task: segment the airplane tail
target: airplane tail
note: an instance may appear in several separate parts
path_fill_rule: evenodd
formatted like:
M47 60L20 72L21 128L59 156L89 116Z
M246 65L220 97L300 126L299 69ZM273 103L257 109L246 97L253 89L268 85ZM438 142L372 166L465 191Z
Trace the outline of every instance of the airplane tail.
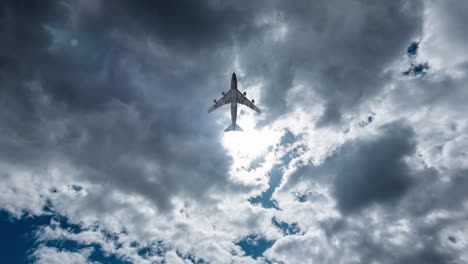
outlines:
M226 131L224 132L233 131L243 131L243 129L239 126L236 124L234 127L234 124L232 124L224 130Z

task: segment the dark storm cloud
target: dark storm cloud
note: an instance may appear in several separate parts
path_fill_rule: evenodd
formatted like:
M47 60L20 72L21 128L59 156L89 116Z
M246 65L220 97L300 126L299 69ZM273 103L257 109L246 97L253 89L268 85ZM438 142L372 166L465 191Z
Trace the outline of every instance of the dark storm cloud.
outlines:
M112 215L129 205L113 201L113 191L144 197L162 211L171 209L173 197L211 203L210 193L247 192L247 187L238 186L228 179L230 160L220 144L219 137L224 130L206 112L213 98L229 87L229 73L238 70L241 86L262 81L259 101L267 124L299 107L309 113L312 103L325 107L317 127L343 122L343 114L353 115L357 109L369 102L389 83L396 87L384 97L391 103L384 107L399 109L390 114L419 113L420 108L429 106L429 111L440 110L443 117L447 111L466 113L466 77L437 72L436 58L427 64L414 61L415 55L427 54L431 44L439 47L446 42L412 42L422 35L423 1L261 1L249 2L203 1L19 1L7 0L0 3L0 180L21 179L14 169L21 168L48 182L47 172L57 164L71 164L72 182L64 183L68 190L83 198L72 205L84 210L108 212ZM290 185L309 179L330 189L341 216L320 224L328 237L336 237L342 246L335 257L341 259L344 252L354 252L363 263L455 263L460 254L448 248L463 245L463 236L456 231L467 222L464 204L468 184L466 168L452 169L450 164L422 165L423 169L408 166L406 156L415 162L416 140L421 148L434 143L433 135L417 129L420 124L400 122L383 125L375 136L365 133L379 123L386 123L387 114L376 112L359 121L358 139L340 146L321 166L299 168L288 180ZM463 50L456 43L466 43L466 2L438 1L430 14L436 13L441 31L451 46L449 56ZM275 242L254 231L236 243L250 256L258 257ZM301 229L286 207L280 213L287 217L267 217L267 226L283 230L283 235L312 234ZM400 244L375 235L398 221L410 224ZM396 82L387 69L401 58L409 60L407 75L418 76L432 69L424 78L405 78ZM281 188L282 171L276 170L263 199L276 207L275 192ZM319 201L320 194L307 190L292 192L303 207ZM452 128L446 141L466 134L465 124L453 118ZM141 231L147 227L135 208L125 208L125 212L135 212L132 223L141 223ZM286 145L302 139L289 133L280 140ZM64 188L50 188L49 206ZM464 153L455 147L447 155L451 162ZM468 64L456 61L455 69L462 73L467 72ZM293 150L280 160L287 164L296 157ZM265 161L264 157L251 162L250 168L259 167ZM377 220L366 218L368 211L377 213ZM443 143L435 144L441 153L447 146ZM103 192L96 192L87 185L102 187ZM284 247L284 253L294 252L294 247ZM186 225L185 234L193 231ZM224 241L216 233L216 240Z
M117 53L114 58L110 53L119 48L103 36L96 39L84 35L80 38L81 44L77 48L70 45L71 37L67 37L62 45L51 49L55 36L46 30L47 26L62 33L72 36L79 33L69 25L68 19L69 11L65 6L55 1L5 1L0 5L2 16L2 25L1 29L2 39L0 46L2 55L0 58L11 65L3 72L4 80L3 91L15 97L20 108L27 107L27 89L20 83L39 78L46 84L42 87L47 93L62 102L66 103L67 107L92 110L104 107L107 102L113 98L126 102L132 97L132 92L126 89L125 70ZM107 78L99 78L103 71L106 71ZM113 64L112 68L106 68L106 63ZM101 35L106 36L107 32L103 31ZM34 113L29 108L28 113Z
M246 5L196 4L191 1L172 3L164 1L144 1L140 2L116 1L103 1L95 5L100 9L93 13L87 13L78 8L79 4L68 6L57 1L33 1L28 3L21 1L7 1L2 3L2 47L1 66L22 74L15 80L30 79L36 74L45 82L44 88L47 93L64 102L70 107L89 110L102 109L110 101L114 99L127 103L138 99L139 91L133 88L129 78L132 59L141 59L137 64L147 70L157 70L150 73L157 76L168 73L168 69L177 68L181 73L179 86L193 86L190 81L213 75L213 70L231 60L219 61L222 56L219 52L231 46L235 38L247 38L257 30L250 22L252 18ZM139 52L121 40L115 38L116 33L143 41L146 40L160 42L168 55L177 54L178 58L170 61L165 61L163 66L160 61L149 61L149 56L134 57ZM206 62L194 72L186 72L194 69L185 69L187 61ZM59 36L64 41L56 41ZM71 45L72 41L77 41L76 45ZM191 91L188 87L182 91Z
M379 221L370 221L361 215L356 215L330 222L323 223L327 236L337 238L343 241L353 240L351 247L353 251L358 252L362 262L369 263L375 261L386 263L458 263L460 259L460 252L450 245L446 245L448 240L452 244L456 236L461 234L457 229L467 221L467 215L453 212L464 212L463 205L459 202L466 199L466 192L462 192L467 184L466 177L466 171L450 172L444 172L455 176L452 183L443 183L440 178L442 176L433 170L415 171L414 183L409 189L407 194L401 200L399 205L391 210L379 210ZM409 230L403 232L404 240L397 243L388 243L385 237L376 237L374 231L379 230L387 230L395 223L402 220L407 221ZM432 217L443 212L448 213L440 217ZM417 248L410 246L418 244Z
M382 70L402 51L408 40L420 29L421 7L420 2L406 3L399 1L376 4L372 2L361 1L347 4L347 8L339 8L337 2L297 3L291 5L280 2L231 4L214 1L196 5L192 2L141 1L137 2L115 1L103 1L96 5L98 12L84 12L75 6L71 7L55 2L25 4L21 2L10 1L3 3L3 25L18 25L21 30L11 30L13 26L4 26L3 35L7 35L5 54L12 54L2 59L3 64L14 64L25 69L19 79L30 79L36 73L45 84L42 89L71 108L83 110L102 109L110 101L117 100L127 103L138 102L142 91L133 88L128 69L136 67L143 68L146 75L163 76L175 84L166 85L180 94L194 91L193 82L210 75L219 84L225 79L220 77L220 66L230 64L234 58L230 52L236 46L241 59L241 66L246 68L246 81L260 78L265 81L262 100L268 110L266 114L268 120L289 111L285 96L295 82L307 82L306 89L318 94L326 108L320 124L339 121L343 110L373 95L381 88L383 79ZM149 39L161 44L165 52L184 57L160 62L142 52L138 58L136 49L114 38L116 34L127 35L140 40ZM66 45L50 50L55 37L45 29L46 25L79 41L77 48ZM286 40L277 43L269 40L271 33L283 24L287 26ZM262 17L272 17L275 23L259 23ZM187 61L197 64L197 68L186 68ZM14 43L26 43L24 47L17 48ZM29 19L23 20L29 13L34 13ZM216 91L208 86L205 91ZM179 69L177 75L172 69ZM257 48L260 43L263 49Z
M362 262L367 263L375 261L385 263L448 263L460 261L460 252L446 242L454 243L452 239L460 234L458 228L466 223L467 218L464 207L460 201L466 200L466 190L468 181L466 180L467 170L461 170L438 172L433 169L411 169L411 181L411 185L407 186L405 194L399 197L398 206L393 206L391 210L384 207L378 209L378 221L370 220L366 209L360 214L349 214L347 217L321 223L328 236L343 241L353 241L350 249L354 252L358 252ZM404 220L408 226L408 230L403 231L402 236L403 240L396 243L386 241L386 237L376 237L374 232L381 230L387 232L396 222ZM390 133L376 138L371 141L381 144L387 139L392 137ZM450 176L451 180L447 183L441 180L443 175ZM416 244L420 245L416 248L409 246ZM368 146L369 142L363 143L359 144ZM393 131L397 133L393 127L388 132ZM375 212L375 206L369 212ZM355 185L349 187L355 190ZM368 189L362 191L369 193Z
M129 31L138 33L153 34L163 41L168 45L177 47L178 51L184 52L188 55L212 48L218 48L222 45L228 45L235 39L245 33L255 28L251 25L252 13L249 4L232 4L213 1L200 3L191 1L155 1L145 0L140 2L117 1L104 1L101 7L102 13L99 19L105 23L116 25Z
M381 127L378 135L362 138L346 143L336 150L332 156L319 166L307 166L299 169L289 177L286 185L291 186L302 180L311 180L331 187L337 202L338 209L345 215L355 212L374 204L391 204L400 199L412 185L413 171L403 159L414 154L416 145L414 137L415 133L409 125L401 120Z
M342 212L348 213L375 202L384 202L391 201L399 197L407 190L411 183L411 170L402 158L413 154L415 148L415 144L413 140L414 134L411 128L406 125L399 123L394 123L381 128L381 136L374 138L361 140L344 145L336 155L339 160L337 164L337 175L334 182L336 198L338 199L338 206Z
M0 155L4 162L34 170L46 170L53 161L69 162L79 170L80 178L104 185L108 188L148 197L161 209L168 209L173 196L179 194L189 197L207 197L212 187L222 190L231 188L226 175L230 161L216 140L218 132L208 120L206 113L213 91L222 91L221 83L229 80L223 76L232 61L232 55L223 53L235 36L247 36L252 28L245 27L247 17L237 16L240 11L233 6L195 5L191 2L174 4L163 2L102 2L97 13L86 13L76 5L69 6L53 1L7 1L1 3L2 37L0 58L1 106L1 130L3 134ZM93 193L88 197L97 201L89 201L93 207L101 204Z
M322 226L326 232L328 238L338 239L342 241L353 241L348 249L359 254L361 262L366 263L376 262L385 263L458 263L460 259L460 252L446 242L454 243L452 239L460 234L457 227L463 226L467 219L466 214L457 214L452 212L464 212L463 205L457 201L466 200L466 192L460 191L466 187L466 171L450 172L444 174L453 174L454 178L452 183L442 183L441 175L434 170L422 169L424 170L413 170L413 184L408 187L406 195L400 197L399 205L394 207L390 210L383 208L378 209L378 219L368 216L375 213L376 206L368 210L364 209L361 214L352 214L336 220L323 222ZM390 230L401 220L408 229L404 228L402 233L396 235L398 242L386 240L394 235ZM390 232L386 235L375 237L375 232ZM448 212L440 217L433 217L442 212ZM418 244L417 248L411 246Z
M382 89L389 77L385 72L389 64L405 53L408 42L421 32L422 24L422 15L423 7L421 1L388 1L384 2L366 1L345 2L341 1L295 1L293 5L289 2L281 2L276 10L271 11L271 27L276 28L286 24L287 30L283 40L275 41L270 38L254 39L251 44L241 47L242 62L249 78L261 78L265 81L262 99L268 108L267 116L275 117L289 111L285 97L293 85L301 84L305 86L300 92L301 96L294 103L303 104L306 110L312 101L317 102L322 101L326 108L319 125L340 122L342 114L362 102L371 98ZM256 49L258 43L262 43L262 49Z

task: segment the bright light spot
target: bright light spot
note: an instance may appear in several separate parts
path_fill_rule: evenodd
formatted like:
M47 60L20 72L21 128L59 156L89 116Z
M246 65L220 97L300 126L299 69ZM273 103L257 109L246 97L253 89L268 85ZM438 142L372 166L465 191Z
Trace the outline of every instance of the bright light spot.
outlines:
M223 139L223 144L233 158L242 159L252 159L259 156L266 151L268 146L273 145L279 138L274 131L266 131L266 129L260 130L250 130L250 129L243 132L232 132L226 133Z
M265 127L260 130L256 130L252 122L247 122L253 120L243 119L241 124L237 123L243 128L244 132L225 132L223 139L223 146L234 159L234 163L247 161L249 162L257 157L259 157L267 152L268 147L278 143L281 136L281 131L274 131L269 127ZM242 165L241 163L236 165Z
M76 47L80 44L79 43L78 39L74 38L70 40L70 43L72 47Z
M269 126L259 129L255 129L255 118L254 114L249 112L249 113L242 115L238 119L237 124L245 131L226 132L222 140L222 145L233 159L233 163L231 169L231 175L238 180L248 184L258 184L257 180L258 176L254 172L249 170L251 164L255 159L265 157L270 146L273 146L278 143L282 135L282 131L278 129L274 129Z
M261 130L255 128L257 121L256 121L260 116L252 110L245 106L238 104L237 124L243 129L243 132L225 132L223 139L223 145L234 160L234 166L248 166L252 160L263 155L267 152L268 147L278 143L282 135L283 131L280 129L275 129L270 126L263 127ZM251 99L257 99L256 103L261 110L265 111L259 99L260 95L260 90L262 85L260 82L250 83L250 84L239 82L240 91L247 91L247 98ZM225 112L226 128L231 120L231 114L229 110Z
M274 125L276 122L260 129L256 128L256 122L263 117L244 105L238 104L237 113L237 125L242 128L243 132L235 131L225 132L222 139L222 144L227 154L231 156L233 161L230 171L231 177L237 181L250 185L263 185L268 183L268 172L273 165L275 159L273 147L280 142L281 137L284 133L284 127L279 127ZM255 104L263 111L268 111L262 103L261 94L262 82L258 80L243 80L243 78L239 78L238 87L241 92L247 92L246 97L251 100L255 99ZM231 114L229 106L224 113L224 118L217 121L226 129L231 123ZM235 67L237 76L242 76L242 72L241 67Z

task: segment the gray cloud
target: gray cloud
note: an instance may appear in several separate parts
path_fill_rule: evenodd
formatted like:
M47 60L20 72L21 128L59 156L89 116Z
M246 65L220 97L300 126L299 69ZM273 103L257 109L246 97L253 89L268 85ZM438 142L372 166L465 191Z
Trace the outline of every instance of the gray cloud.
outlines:
M177 230L176 240L207 241L180 252L209 258L221 252L233 258L238 257L235 241L248 234L257 234L276 243L268 250L274 258L301 260L313 258L332 264L348 257L362 262L403 263L439 263L460 261L465 240L456 230L463 230L466 219L466 165L464 161L466 99L465 17L466 4L456 2L388 1L298 1L292 2L270 1L242 2L208 1L204 3L152 1L76 1L7 1L0 3L0 173L10 196L22 201L19 206L40 206L30 196L20 194L22 185L32 189L40 201L60 208L77 206L76 210L95 215L125 212L141 234L152 219L111 195L118 193L142 199L142 203L174 221L161 225L170 230ZM261 83L259 103L264 113L260 125L270 125L283 118L287 127L288 115L298 109L315 116L310 107L324 107L316 124L311 123L292 144L304 144L303 153L315 152L326 160L318 166L295 163L296 155L283 166L294 173L272 195L283 211L276 211L250 206L247 200L253 188L232 181L229 174L233 160L222 147L220 139L223 130L206 111L213 99L229 87L229 73L237 71L242 86ZM420 78L405 78L400 75L410 64L419 65L415 58L428 62L430 70ZM279 159L274 153L261 154L261 162L251 159L246 178ZM284 238L270 220L281 219L285 223L296 223L301 232ZM53 184L72 185L76 182L85 183L81 190L62 196L60 186L48 197ZM275 194L297 185L306 186L292 193L298 197L288 202ZM185 217L180 220L174 207L176 199L184 200ZM70 167L70 175L52 176L56 164ZM214 195L223 194L233 208L218 207ZM408 46L420 40L416 56L407 59ZM340 138L321 137L323 131ZM53 200L69 195L78 199ZM186 245L179 241L164 241L170 244ZM206 247L210 253L194 251ZM362 112L371 113L362 121ZM415 250L408 249L414 245L421 245Z
M265 93L262 98L268 107L270 117L276 117L288 111L285 97L294 85L303 84L304 86L300 92L306 97L304 106L306 110L311 103L324 103L325 111L319 125L339 122L343 113L377 94L388 80L385 70L398 56L403 54L411 39L419 35L422 25L422 15L423 7L420 1L405 3L398 1L379 3L368 1L359 1L344 3L337 1L310 2L304 1L291 5L283 3L270 13L270 27L287 26L287 32L283 41L273 41L272 36L267 34L265 39L254 39L250 45L241 50L242 60L249 76L261 76L264 80ZM264 45L261 50L252 48L260 42Z
M403 159L408 156L413 154L415 150L415 144L413 138L414 131L404 124L394 123L381 128L381 136L373 139L367 139L351 143L345 145L336 153L336 157L340 160L336 162L336 167L337 174L334 184L336 196L340 210L344 212L350 212L363 206L377 202L382 202L391 201L399 197L407 190L411 183L411 169Z
M378 128L377 135L351 141L344 144L334 151L332 155L319 166L306 166L299 169L290 176L285 186L287 188L305 180L330 186L337 201L337 207L345 215L374 204L390 204L399 200L412 185L414 170L406 163L405 158L414 155L416 147L415 134L410 125L402 121L397 121Z
M222 16L232 14L224 9L217 13L213 8L197 6L200 16L188 16L195 8L186 5L176 6L162 3L150 5L102 2L100 17L85 14L76 21L70 21L66 15L55 16L55 12L69 14L79 11L76 6L67 7L53 2L22 5L12 1L1 4L6 26L18 24L15 32L2 32L7 38L2 43L1 69L2 99L1 129L7 136L2 139L2 160L20 166L45 169L54 161L71 162L79 171L83 179L123 191L148 197L161 209L168 209L172 196L179 194L194 198L207 197L213 185L221 191L236 185L229 184L226 175L230 161L219 146L216 129L209 122L205 111L209 103L206 91L220 89L207 82L215 67L223 68L215 55L204 60L209 62L203 70L186 65L188 60L200 61L209 48L200 44L221 41L228 32L214 25L213 21ZM162 55L170 57L161 61L153 45L158 39L166 41ZM164 9L185 12L184 21L167 15ZM69 44L73 37L79 41L75 47ZM29 38L23 42L19 48L15 43L25 37ZM123 15L115 22L115 15L114 11ZM185 49L187 57L176 55ZM172 46L179 36L181 45ZM143 31L130 31L132 25ZM166 33L168 24L175 26ZM67 38L64 42L57 41L59 37ZM178 73L172 72L172 68L178 68ZM214 36L217 31L224 36ZM150 42L144 43L147 35Z

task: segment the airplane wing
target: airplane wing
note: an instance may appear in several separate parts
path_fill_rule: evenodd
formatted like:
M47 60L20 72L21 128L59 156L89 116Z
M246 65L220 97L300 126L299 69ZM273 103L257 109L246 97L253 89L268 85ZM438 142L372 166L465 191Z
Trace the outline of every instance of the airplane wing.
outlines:
M208 113L209 113L218 108L226 104L231 103L232 97L233 99L233 95L232 91L234 90L230 90L229 92L225 94L222 98L218 100L208 109Z
M236 98L237 98L237 103L239 103L245 105L258 113L260 113L261 112L259 108L254 105L247 97L243 95L240 91L236 90L238 94Z

